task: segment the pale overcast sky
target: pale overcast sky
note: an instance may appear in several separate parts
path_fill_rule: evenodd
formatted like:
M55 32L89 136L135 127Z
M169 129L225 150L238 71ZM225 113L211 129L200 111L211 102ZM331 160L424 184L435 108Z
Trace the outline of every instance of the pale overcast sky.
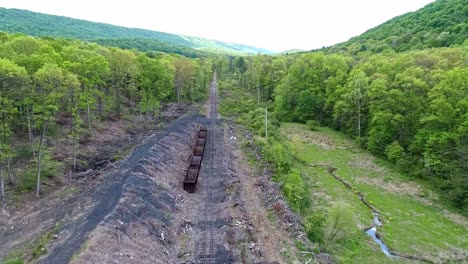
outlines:
M0 0L0 7L24 9L44 13L58 15L123 26L142 28L172 33L203 37L228 42L245 44L277 51L282 51L295 48L308 50L322 47L345 41L396 16L421 8L434 0L285 0L236 0L232 1L214 0L134 0L130 1L126 0L101 1L97 0Z

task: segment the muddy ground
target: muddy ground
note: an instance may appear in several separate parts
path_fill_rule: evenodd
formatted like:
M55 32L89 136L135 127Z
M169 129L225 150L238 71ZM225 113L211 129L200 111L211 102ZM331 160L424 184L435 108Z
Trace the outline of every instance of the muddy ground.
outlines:
M192 146L199 125L209 123L205 116L193 113L180 117L149 137L124 160L112 164L109 170L86 181L85 187L79 185L56 192L30 207L11 215L0 216L0 260L16 249L24 250L26 260L34 263L200 263L200 243L203 239L205 194L210 150L205 151L197 191L191 195L183 190L182 183L192 150ZM297 250L294 245L296 239L304 240L304 235L300 230L300 222L290 211L282 199L277 185L270 183L266 173L259 173L248 166L246 158L240 149L237 131L232 124L218 120L216 127L214 166L214 203L213 213L214 237L216 242L215 263L299 263ZM35 256L29 252L38 245L41 256ZM42 244L38 243L41 237L46 242Z

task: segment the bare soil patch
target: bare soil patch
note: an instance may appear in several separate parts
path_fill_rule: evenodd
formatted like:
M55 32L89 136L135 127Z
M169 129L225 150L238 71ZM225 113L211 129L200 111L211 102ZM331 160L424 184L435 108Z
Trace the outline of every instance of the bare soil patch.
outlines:
M114 173L122 163L119 159L115 161L110 158L118 153L123 148L128 148L129 152L131 147L147 139L153 134L157 133L157 128L163 123L177 118L177 113L168 113L166 118L148 125L138 122L134 123L129 121L122 120L108 126L104 123L95 127L92 135L82 143L82 157L90 161L84 172L78 174L69 185L49 188L47 193L39 200L35 199L33 195L28 193L16 196L0 214L0 261L14 251L24 252L23 257L27 260L32 259L31 252L36 245L37 239L53 229L68 230L56 235L51 245L60 240L65 240L73 234L69 230L74 229L73 223L77 224L81 220L86 219L100 201L102 191L112 183ZM66 145L66 142L52 142L58 151L53 155L59 158L65 156L66 148L60 148L60 144ZM98 166L93 162L102 161L103 157L106 162ZM186 107L184 111L191 110ZM104 140L104 142L96 141L97 140ZM62 177L67 179L68 175Z
M137 256L135 262L146 259L155 260L157 255L152 252L164 252L164 246L172 244L173 237L169 228L172 218L172 213L176 209L174 191L183 175L183 169L187 164L190 154L190 142L194 139L198 120L204 118L191 115L178 120L165 128L159 133L137 148L122 164L103 186L103 190L98 193L96 199L98 203L85 220L79 219L70 232L68 228L58 233L72 232L69 238L51 245L51 253L44 258L40 263L65 263L86 241L85 246L72 260L77 263L102 262L108 263L117 261L121 255L115 255L116 252L125 256ZM165 259L158 255L159 262L151 261L147 263L167 263L173 255L166 255ZM145 248L139 248L131 241L145 241L149 243ZM115 244L121 247L122 251L116 251ZM100 248L96 252L93 248Z
M333 139L327 136L317 133L294 127L290 127L286 129L292 133L285 133L290 140L297 142L301 142L309 144L316 145L326 150L330 150L349 149L351 143L347 141L340 144Z
M232 166L232 172L238 175L239 181L234 183L233 190L234 194L233 199L235 199L233 216L238 227L237 232L244 232L243 242L239 246L244 248L245 251L255 252L261 258L256 261L266 261L274 263L283 263L287 262L282 253L295 248L294 241L290 238L289 234L284 226L280 226L277 222L273 221L269 215L274 214L274 209L267 210L261 199L262 190L258 184L258 173L247 164L247 159L240 148L237 131L232 125L225 128L225 141L230 151ZM297 262L299 260L293 259Z
M349 165L353 167L358 168L369 170L373 172L380 173L382 173L386 170L382 167L375 163L374 159L371 155L361 154L360 155L356 155L350 163L349 161Z

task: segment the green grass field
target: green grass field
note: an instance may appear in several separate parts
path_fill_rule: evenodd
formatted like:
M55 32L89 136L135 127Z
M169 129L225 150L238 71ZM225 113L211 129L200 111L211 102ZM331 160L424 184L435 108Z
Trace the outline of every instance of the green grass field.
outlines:
M322 166L310 167L306 165L329 165L338 169L334 173L349 182L365 195L368 201L380 211L384 226L379 229L379 234L392 251L428 258L436 262L451 259L459 259L461 264L468 254L468 236L467 219L445 209L443 203L431 189L413 181L396 171L390 164L373 156L342 134L327 128L320 128L316 131L309 131L305 125L290 123L282 124L281 132L288 138L288 143L298 159L306 164L298 162L294 165L301 170L310 191L312 206L307 214L316 210L329 211L338 205L344 206L352 212L352 216L342 228L341 235L326 246L340 263L380 263L411 262L404 259L393 260L385 256L377 245L363 230L372 225L372 213L358 198L356 194L334 178Z

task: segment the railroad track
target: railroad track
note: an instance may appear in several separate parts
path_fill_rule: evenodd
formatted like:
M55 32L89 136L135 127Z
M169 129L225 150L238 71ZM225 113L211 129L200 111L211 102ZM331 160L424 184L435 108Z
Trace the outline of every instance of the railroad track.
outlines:
M217 116L217 89L216 74L214 74L214 78L210 88L210 121L208 129L208 140L207 144L209 147L209 151L208 174L205 180L205 209L203 235L203 241L201 241L201 246L200 263L215 263L216 259L216 245L214 240L215 236L213 210L214 201L213 199L214 166L216 157L215 140L215 132Z

